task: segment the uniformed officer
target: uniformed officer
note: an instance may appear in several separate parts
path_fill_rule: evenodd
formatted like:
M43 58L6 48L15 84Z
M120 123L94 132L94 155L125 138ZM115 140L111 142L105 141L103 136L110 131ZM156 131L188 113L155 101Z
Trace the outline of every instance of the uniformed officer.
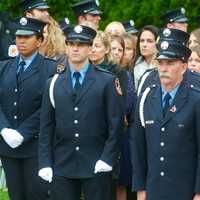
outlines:
M191 53L187 47L175 41L163 40L158 44L158 53L157 58L159 63L158 70L160 83L147 87L140 97L136 109L135 121L132 127L131 143L132 153L133 173L132 188L138 192L138 200L175 200L179 199L184 200L200 200L200 171L199 164L200 126L199 122L200 118L200 110L199 106L200 98L200 90L193 85L189 85L187 77L184 76L187 66L187 61Z
M88 21L88 22L92 23L94 29L97 30L98 30L99 26L99 21L100 23L102 11L100 11L99 5L99 0L86 0L77 3L72 6L72 8L77 19L77 23L79 24L83 24Z
M21 0L21 1L19 5L22 11L26 17L35 18L44 22L47 23L49 22L49 10L48 12L49 7L46 1L47 0Z
M122 130L123 120L123 108L121 103L122 99L119 81L111 73L91 65L88 60L88 54L91 49L92 43L97 31L85 26L79 25L74 27L68 35L67 40L69 52L68 53L68 65L65 71L58 76L49 81L45 90L42 107L41 116L41 126L39 142L39 175L45 180L51 182L53 177L51 196L51 200L65 200L66 198L72 200L79 200L82 189L83 191L85 200L111 200L111 173L113 166L118 156L119 148L120 134Z
M181 45L187 45L190 35L187 33L183 31L176 29L175 29L164 28L159 30L159 34L158 41L156 42L169 41L175 41ZM157 83L159 83L159 78L157 69L150 69L145 72L140 79L139 82L137 90L137 94L139 97L139 94L143 92L147 87ZM185 75L190 77L191 81L192 84L192 82L196 84L194 85L200 87L200 78L193 73L193 72L191 73L188 69L185 74Z
M165 22L165 27L168 28L177 29L187 32L188 24L188 19L185 15L185 11L186 12L184 8L182 6L181 8L173 10L170 10L165 13L162 17Z
M11 200L45 200L47 193L43 188L42 179L39 179L38 175L38 144L39 124L40 110L43 90L46 80L55 73L55 65L54 61L49 60L38 54L38 49L42 41L43 28L45 24L44 22L30 18L24 17L17 19L16 44L20 55L14 59L10 59L0 63L0 146L0 155L5 172L9 195Z

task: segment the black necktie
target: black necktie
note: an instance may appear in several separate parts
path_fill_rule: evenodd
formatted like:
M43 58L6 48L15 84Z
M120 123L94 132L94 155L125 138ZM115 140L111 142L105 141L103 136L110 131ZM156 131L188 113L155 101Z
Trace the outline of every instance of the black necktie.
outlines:
M74 72L73 76L75 79L74 91L76 94L76 96L79 91L80 91L81 85L79 81L79 79L81 76L80 72Z
M169 109L170 105L170 103L171 95L168 93L167 93L164 98L164 102L165 102L163 109L163 115L164 117Z
M19 63L18 68L17 79L19 79L19 78L23 73L24 71L24 67L26 64L24 60L23 60Z

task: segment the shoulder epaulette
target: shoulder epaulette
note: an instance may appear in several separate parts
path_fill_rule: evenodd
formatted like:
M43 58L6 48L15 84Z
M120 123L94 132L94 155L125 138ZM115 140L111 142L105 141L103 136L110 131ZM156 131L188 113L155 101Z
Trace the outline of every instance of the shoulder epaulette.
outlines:
M94 68L98 71L105 72L103 73L108 73L113 75L113 73L112 72L102 68L98 66L94 66Z
M44 56L45 60L49 60L50 61L55 62L57 61L52 58L50 58L46 56L45 57Z
M190 83L189 88L197 92L200 92L200 88L197 87L192 84L191 85Z

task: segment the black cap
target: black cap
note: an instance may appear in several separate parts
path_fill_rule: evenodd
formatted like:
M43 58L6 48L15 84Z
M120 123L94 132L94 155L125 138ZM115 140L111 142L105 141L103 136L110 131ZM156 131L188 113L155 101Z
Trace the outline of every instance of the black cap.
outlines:
M168 23L176 22L179 23L186 23L188 22L188 18L185 15L185 10L183 7L175 10L172 10L168 11L162 16L165 22Z
M43 32L44 26L47 24L39 20L33 18L21 17L16 20L16 25L17 29L15 33L15 35L30 35L41 34L42 36Z
M64 29L70 26L70 22L69 17L68 19L67 17L63 19L58 22L61 29L61 30L65 30Z
M158 37L159 39L157 40L158 42L162 40L166 40L168 41L170 40L175 41L183 45L187 45L187 44L189 40L190 35L187 33L183 31L176 29L175 29L164 28L159 30L159 37Z
M129 20L129 21L122 22L122 24L124 27L127 33L131 33L135 34L139 32L138 31L135 27L135 24L133 20Z
M66 37L67 37L67 35L71 32L72 28L72 24L71 26L70 21L68 18L65 18L61 20L60 19L59 24L61 29Z
M93 39L94 39L96 35L96 31L93 29L87 26L79 25L75 26L74 26L68 34L67 37L67 41L70 42L77 42L82 43L91 44L93 43Z
M99 0L85 0L87 1L82 1L78 3L73 5L72 8L76 16L79 16L87 14L98 15L99 15L103 12L101 11L100 11L99 7L100 3L99 5Z
M23 12L28 11L34 9L42 9L40 10L44 9L48 9L49 7L46 1L47 0L22 0L19 5Z
M175 41L161 40L157 45L158 52L156 58L157 60L170 59L179 59L183 61L183 62L187 62L191 54L191 50L187 47L185 45L181 45L181 44Z

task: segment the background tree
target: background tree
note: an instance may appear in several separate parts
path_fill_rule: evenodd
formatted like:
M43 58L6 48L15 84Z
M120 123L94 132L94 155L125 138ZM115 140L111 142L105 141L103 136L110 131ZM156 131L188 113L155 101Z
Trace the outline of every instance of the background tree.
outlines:
M186 10L186 14L191 21L189 22L190 26L190 30L197 27L194 17L200 15L200 1L198 0L138 0L100 0L101 8L103 12L101 26L102 30L109 22L114 21L123 21L131 19L135 20L136 27L140 28L141 27L147 24L153 24L159 27L163 25L163 23L161 19L161 15L166 11L170 9L174 9L183 6ZM72 10L70 6L75 3L80 1L78 0L47 0L51 8L50 12L53 17L58 20L64 17L69 17L74 24L75 21ZM19 0L0 0L0 11L9 10L13 15L15 17L20 15L18 4Z

